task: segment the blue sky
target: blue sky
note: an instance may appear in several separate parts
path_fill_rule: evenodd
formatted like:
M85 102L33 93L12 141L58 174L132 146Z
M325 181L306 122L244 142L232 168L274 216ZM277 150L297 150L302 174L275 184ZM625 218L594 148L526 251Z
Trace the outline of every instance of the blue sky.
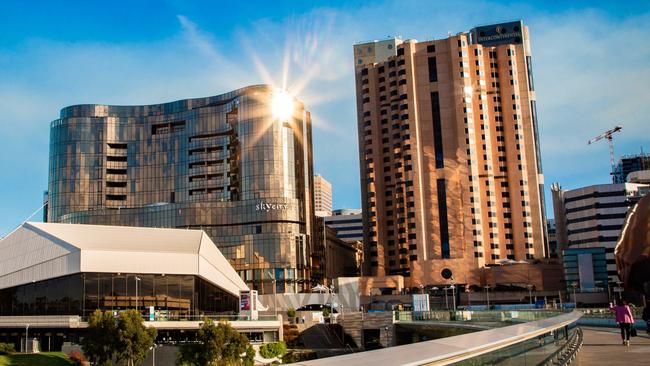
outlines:
M285 55L289 55L290 84L310 76L309 81L299 96L313 113L315 170L334 184L334 207L360 207L352 49L353 43L395 35L422 40L445 37L481 24L521 18L531 29L545 183L560 182L565 189L609 181L609 168L607 143L587 146L586 140L619 123L625 128L615 139L616 155L650 151L650 43L646 32L650 19L650 1L607 2L575 1L568 3L485 1L460 2L420 1L326 2L322 1L248 2L172 1L64 1L0 2L0 234L5 235L42 205L42 193L47 185L49 122L57 118L61 107L78 103L146 104L217 94L270 79L280 84ZM267 65L265 74L258 68L259 63Z

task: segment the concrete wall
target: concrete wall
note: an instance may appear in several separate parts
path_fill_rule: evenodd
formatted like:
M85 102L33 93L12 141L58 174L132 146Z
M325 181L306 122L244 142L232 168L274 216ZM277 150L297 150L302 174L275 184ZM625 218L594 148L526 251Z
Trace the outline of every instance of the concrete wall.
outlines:
M363 347L364 342L363 337L363 329L380 329L380 342L383 347L395 346L395 332L393 320L393 312L364 313L360 312L354 312L352 313L345 313L338 317L337 321L342 325L345 332L356 342L359 347Z

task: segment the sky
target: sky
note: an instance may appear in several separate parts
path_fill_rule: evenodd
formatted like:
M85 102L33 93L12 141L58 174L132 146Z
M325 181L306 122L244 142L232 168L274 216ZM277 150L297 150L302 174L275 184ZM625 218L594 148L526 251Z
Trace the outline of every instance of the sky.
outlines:
M287 73L286 84L297 88L314 121L314 171L332 182L334 208L360 207L360 191L352 46L358 42L394 36L420 40L438 39L484 24L521 18L530 29L544 175L547 188L547 210L552 214L549 183L558 182L567 189L610 181L608 143L586 144L587 140L616 125L623 125L623 131L615 136L616 156L650 150L650 44L647 33L650 22L650 1L603 2L593 1L550 2L480 1L455 2L451 1L261 1L222 2L208 1L131 1L0 1L0 237L7 234L41 207L43 191L47 189L49 123L57 118L62 107L77 104L152 104L187 98L221 94L246 85L270 82L281 86Z

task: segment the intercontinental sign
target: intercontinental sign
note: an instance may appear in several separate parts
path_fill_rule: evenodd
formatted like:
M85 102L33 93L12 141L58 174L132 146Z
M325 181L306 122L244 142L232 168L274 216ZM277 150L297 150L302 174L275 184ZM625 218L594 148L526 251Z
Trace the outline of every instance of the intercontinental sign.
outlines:
M523 25L521 21L504 23L493 25L477 27L470 31L473 40L477 43L489 46L492 45L521 43L523 38Z

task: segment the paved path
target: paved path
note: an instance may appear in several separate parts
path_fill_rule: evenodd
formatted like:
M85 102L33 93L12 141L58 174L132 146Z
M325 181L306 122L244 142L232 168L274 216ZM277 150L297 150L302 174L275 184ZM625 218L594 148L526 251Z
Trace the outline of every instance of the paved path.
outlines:
M578 354L577 365L585 366L598 365L616 366L617 365L629 366L636 365L650 365L650 339L644 330L638 330L639 336L631 338L631 345L628 347L623 346L618 329L606 328L594 328L582 327L584 334L583 346Z

